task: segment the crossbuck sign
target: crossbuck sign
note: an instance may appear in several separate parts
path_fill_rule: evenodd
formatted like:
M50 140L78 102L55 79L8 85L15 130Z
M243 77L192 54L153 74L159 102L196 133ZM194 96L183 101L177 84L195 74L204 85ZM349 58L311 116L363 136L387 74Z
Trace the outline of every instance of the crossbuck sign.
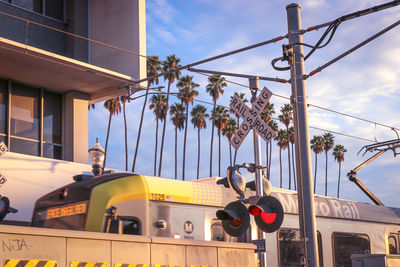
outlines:
M230 142L233 147L237 150L240 146L250 130L251 129L255 130L267 143L277 134L258 116L260 115L272 94L265 86L257 98L252 104L252 108L247 107L243 101L236 95L235 95L230 104L230 108L240 117L244 120L243 121L239 128L237 132L233 137Z

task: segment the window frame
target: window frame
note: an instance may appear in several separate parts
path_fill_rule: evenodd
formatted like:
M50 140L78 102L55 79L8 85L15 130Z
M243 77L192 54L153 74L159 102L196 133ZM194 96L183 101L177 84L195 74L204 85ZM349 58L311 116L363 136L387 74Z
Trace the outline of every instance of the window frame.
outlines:
M388 248L388 254L391 255L400 255L400 248L399 246L400 242L399 237L400 239L400 233L396 232L390 232L387 237L388 245L387 250ZM397 253L393 254L390 253L389 240L390 237L394 237L395 239L396 248L396 252Z
M46 6L45 2L48 1L52 1L50 0L42 0L42 3L41 12L34 11L33 9L30 9L14 3L13 0L0 0L0 1L13 6L33 13L58 22L63 22L61 23L67 24L67 19L66 8L67 10L66 0L62 0L63 9L62 13L63 18L61 20L47 15L45 14Z
M322 267L324 266L323 253L322 235L319 230L318 232L317 230L317 246L319 258L320 267ZM279 236L280 231L283 230L294 230L300 232L300 229L294 228L281 228L276 232L277 242L277 246L278 260L279 266L283 266L281 264L281 259L280 246L281 242ZM298 240L300 240L299 238Z
M336 264L335 249L335 240L334 235L345 235L349 236L360 235L366 236L368 238L369 248L369 254L371 254L371 240L370 236L366 233L362 233L346 232L332 232L331 236L332 248L332 254L333 266L337 265Z
M43 88L38 88L34 87L24 84L17 83L11 80L5 80L1 80L7 82L6 95L5 94L6 102L6 108L5 121L6 127L5 134L1 133L0 134L5 139L7 147L10 152L14 152L11 143L11 138L18 140L33 142L39 144L39 154L34 156L44 157L44 145L50 145L58 147L61 149L61 153L60 158L50 157L51 159L55 159L64 160L63 128L63 96L54 92L47 90ZM13 84L19 84L30 89L39 91L39 134L38 139L27 138L25 137L13 135L11 133L11 123L12 95L13 95L12 90ZM44 127L44 92L52 94L56 94L60 96L60 108L59 112L60 116L60 144L46 141L44 141L44 135L43 137ZM26 155L23 153L19 153L22 154Z

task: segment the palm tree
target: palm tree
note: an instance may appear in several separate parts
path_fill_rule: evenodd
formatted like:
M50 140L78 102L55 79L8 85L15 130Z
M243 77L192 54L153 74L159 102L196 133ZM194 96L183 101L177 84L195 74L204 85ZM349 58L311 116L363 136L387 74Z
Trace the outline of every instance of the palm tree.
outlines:
M121 98L120 98L123 105L123 111L124 121L124 125L125 143L125 170L128 171L128 153L127 130L126 113L126 102L128 101L128 97L126 96L121 96Z
M324 143L324 149L326 158L325 175L325 196L327 196L327 181L328 163L328 151L332 149L334 145L334 136L330 133L326 133L323 135Z
M117 97L108 100L104 102L104 106L109 112L109 118L107 131L105 147L105 152L103 165L103 169L104 169L106 164L106 160L108 144L109 135L111 123L112 116L118 114L121 110L120 101L119 97Z
M150 101L151 103L149 106L150 109L152 109L154 114L156 118L156 130L155 145L154 164L154 177L156 174L157 160L157 156L158 136L158 127L159 121L165 121L168 110L168 104L166 96L162 94L155 94L157 95L153 95Z
M169 112L171 117L171 119L175 127L175 179L177 179L177 129L181 130L184 128L184 124L186 120L185 110L186 110L185 106L183 104L179 103L174 103L171 107Z
M217 128L218 135L219 139L219 143L218 145L219 149L218 168L218 176L220 176L221 151L221 134L222 130L225 126L228 120L229 114L228 116L228 111L225 107L219 106L217 106L213 111L211 118Z
M226 123L224 128L222 130L222 134L227 137L228 141L229 148L230 162L230 166L232 166L232 151L230 142L234 134L236 134L237 130L236 124L235 120L231 117L229 117Z
M294 188L296 191L296 170L295 166L294 151L295 136L294 127L292 126L288 128L289 137L289 141L291 145L291 150L292 162L293 178ZM290 190L290 187L289 188Z
M192 117L191 121L195 128L199 129L198 130L198 152L197 171L197 179L199 179L199 174L200 156L200 147L201 149L200 142L200 130L204 128L206 128L206 121L205 119L210 117L210 115L206 113L206 109L204 106L200 105L195 105L197 106L193 107L190 114Z
M281 154L282 150L286 148L288 145L287 135L286 130L280 129L278 132L277 136L275 138L276 142L277 140L277 145L279 146L279 150L280 168L280 188L282 188L282 159Z
M337 161L339 165L338 178L337 199L338 197L339 199L340 185L340 180L341 168L341 164L344 160L344 153L347 152L343 145L336 145L333 151L332 155L333 155L335 160Z
M234 97L235 96L237 96L245 103L249 102L248 101L245 97L245 93L241 93L235 92L234 91L234 96L232 96L231 97L231 101ZM237 128L238 128L240 124L239 123L240 116L237 114L232 110L230 111L233 113L234 113L237 119ZM234 157L233 164L235 165L236 163L237 151L235 148ZM231 164L232 166L232 163Z
M275 114L274 105L275 104L271 103L268 101L266 105L260 115L260 118L265 122L268 124L271 122L272 122L272 115ZM272 140L268 141L270 142L266 142L266 165L268 166L270 159L271 154L270 150L272 150ZM269 167L267 170L268 176L267 174L269 180ZM275 128L277 129L277 124Z
M293 109L292 105L288 104L286 104L279 110L281 111L281 115L278 116L279 120L285 125L286 129L286 134L289 134L289 128L288 130L291 121L293 120ZM289 183L289 188L290 190L291 180L291 170L290 151L290 147L289 145L287 146L288 150L288 159ZM289 141L289 136L287 138Z
M150 86L154 83L158 85L159 81L157 77L154 79L148 80L147 85L147 87L143 104L140 121L137 138L135 151L134 158L132 166L132 172L136 171L135 170L135 166L139 145L144 116L145 108L147 104L148 95ZM158 56L154 55L151 55L147 60L147 76L150 77L158 74L162 70Z
M219 96L219 95L224 93L223 88L227 86L227 83L225 82L225 78L220 76L221 75L212 75L212 76L208 78L208 80L209 84L206 86L206 90L210 95L213 99L213 109L212 114L213 114L216 108L216 101L218 100ZM212 175L212 169L213 149L213 145L214 127L215 123L213 118L212 125L211 143L210 146L210 178Z
M195 90L195 88L199 87L199 84L193 82L193 76L187 76L189 75L181 77L181 78L177 84L178 89L179 87L179 92L178 96L181 100L186 106L185 132L184 137L183 156L182 177L183 181L185 178L185 156L186 148L187 128L188 120L189 104L193 102L194 97L198 95L198 91Z
M176 55L172 54L174 55L167 56L166 61L162 62L164 72L171 72L164 75L164 80L168 80L168 86L167 91L166 102L169 103L169 99L170 87L172 83L176 80L178 80L182 72L178 71L172 71L175 69L180 67L179 63L180 59L176 57ZM166 126L166 120L164 120L162 135L160 152L160 156L159 169L158 175L161 176L162 164L162 159L164 142Z
M272 158L272 140L270 141L269 152L268 163L268 167L267 172L268 170L267 178L270 179L270 174ZM272 121L269 121L268 125L274 132L278 132L278 125L274 120L270 120Z
M310 141L311 147L311 148L315 154L315 158L314 183L314 195L316 191L316 186L317 168L317 156L323 151L324 145L324 139L321 137L323 136L313 136L312 140Z

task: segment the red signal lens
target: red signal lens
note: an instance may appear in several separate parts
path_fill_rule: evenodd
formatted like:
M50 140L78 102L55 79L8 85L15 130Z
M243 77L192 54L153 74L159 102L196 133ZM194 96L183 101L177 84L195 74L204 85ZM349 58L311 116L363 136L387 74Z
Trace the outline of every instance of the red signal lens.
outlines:
M229 223L232 227L239 227L242 223L243 219L241 218L233 218L235 219L231 219L230 218Z
M261 214L261 218L264 222L268 224L272 224L276 219L277 215L276 213L272 213L262 212Z
M251 215L256 216L260 216L263 212L261 208L255 205L253 205L249 207L248 210Z

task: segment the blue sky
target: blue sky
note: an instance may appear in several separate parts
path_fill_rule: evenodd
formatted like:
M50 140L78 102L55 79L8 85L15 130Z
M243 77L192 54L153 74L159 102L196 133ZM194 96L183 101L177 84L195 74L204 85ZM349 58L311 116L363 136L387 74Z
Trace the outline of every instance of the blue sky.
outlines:
M231 0L218 1L210 0L176 0L146 0L147 38L147 55L157 54L162 60L171 54L176 54L181 60L182 65L273 38L287 33L286 6L293 1ZM395 127L400 128L398 117L400 93L400 27L397 27L306 81L308 103ZM317 50L306 62L305 69L307 73L400 19L400 6L342 23L330 44L325 48ZM198 66L197 68L289 79L289 72L277 72L270 65L271 60L282 55L281 44L288 44L286 40ZM400 207L400 201L397 196L400 185L400 167L398 159L389 151L359 172L359 178L384 204ZM308 110L309 125L371 140L383 141L397 138L395 132L386 128L315 108L311 106ZM380 1L340 0L330 1L307 0L300 2L303 28L331 21L343 15L386 2ZM357 153L368 142L335 134L335 144L342 144L347 149L341 175L341 194L343 198L366 202L370 202L355 185L347 180L346 173L373 154L369 153L363 156ZM155 132L155 119L151 111L146 109L144 124L136 172L153 175ZM108 167L124 170L123 115L118 115L112 119L108 160ZM93 144L97 136L104 147L108 115L102 104L97 104L96 110L89 112L89 146ZM129 164L131 168L143 98L127 104L128 121ZM162 176L170 178L174 177L174 129L168 118ZM186 179L191 180L196 178L197 148L197 133L189 123L187 149ZM206 129L201 132L201 156L200 177L208 177L211 128L209 120ZM338 166L329 151L328 157L328 195L336 197ZM224 94L217 103L228 106L234 92L243 92L250 99L248 88L228 83ZM252 139L250 135L239 149L237 163L253 161ZM266 86L274 93L290 97L291 89L289 84L260 81L260 88ZM205 91L208 77L183 71L182 75L194 75L194 81L200 84L198 99L211 102L211 98ZM272 186L279 186L279 149L274 143L271 176ZM321 153L318 157L317 194L324 194L325 158ZM229 165L228 143L225 136L222 140L222 170ZM311 44L315 43L323 33L322 29L303 35L303 42ZM278 116L280 107L288 101L272 95L271 99ZM287 187L287 151L282 153L284 186ZM217 175L218 138L214 136L214 175ZM247 85L248 80L228 77L228 80ZM310 128L310 138L325 132ZM179 146L179 166L182 159L182 141ZM174 97L170 97L170 105L178 100ZM206 105L208 112L212 110L212 105ZM312 165L314 169L314 153L312 153ZM171 92L178 91L173 84ZM253 177L246 173L249 181ZM178 138L183 139L183 131Z

